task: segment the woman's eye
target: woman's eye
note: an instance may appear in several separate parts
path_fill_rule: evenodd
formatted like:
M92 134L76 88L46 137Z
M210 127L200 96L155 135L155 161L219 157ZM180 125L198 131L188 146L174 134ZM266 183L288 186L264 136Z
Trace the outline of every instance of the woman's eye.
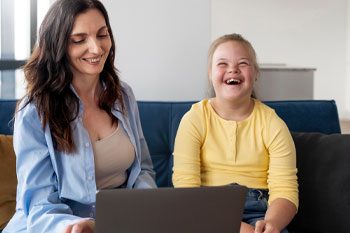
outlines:
M80 40L71 40L72 43L76 44L80 44L84 42L86 40L82 39Z
M218 66L223 67L227 65L228 64L221 62L223 63L218 63Z
M75 44L79 44L83 43L86 39L85 37L81 36L74 36L70 38L71 43Z
M102 34L97 36L100 38L105 38L109 36L109 34Z

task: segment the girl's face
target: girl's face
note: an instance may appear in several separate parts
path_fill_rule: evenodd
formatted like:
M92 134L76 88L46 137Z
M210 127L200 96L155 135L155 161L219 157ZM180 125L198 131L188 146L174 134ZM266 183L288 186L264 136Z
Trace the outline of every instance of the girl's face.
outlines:
M229 41L219 45L213 54L212 63L211 67L209 67L209 78L213 85L216 96L219 99L231 101L244 100L241 98L250 98L253 88L257 72L254 67L249 51L242 43L234 41Z
M107 26L104 17L100 11L96 9L91 9L78 15L75 20L68 44L68 54L69 60L73 73L73 78L84 76L100 77L98 76L102 71L112 45Z

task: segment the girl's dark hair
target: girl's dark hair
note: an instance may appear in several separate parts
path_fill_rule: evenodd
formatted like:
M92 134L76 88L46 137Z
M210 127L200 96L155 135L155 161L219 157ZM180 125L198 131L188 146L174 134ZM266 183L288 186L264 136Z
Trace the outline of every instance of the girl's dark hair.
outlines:
M69 153L74 152L76 148L72 134L71 122L75 120L79 113L79 100L70 87L73 76L70 66L67 52L70 35L77 15L85 12L90 9L96 9L100 11L104 17L109 33L112 45L100 76L100 80L105 88L99 95L99 107L104 110L115 120L111 111L116 101L121 105L121 112L125 111L121 85L117 70L114 65L115 53L115 44L107 12L105 8L101 2L97 0L57 0L51 6L42 23L39 30L38 40L34 48L33 53L24 67L24 72L27 85L27 101L24 106L31 102L35 103L43 128L49 125L53 139L55 149Z

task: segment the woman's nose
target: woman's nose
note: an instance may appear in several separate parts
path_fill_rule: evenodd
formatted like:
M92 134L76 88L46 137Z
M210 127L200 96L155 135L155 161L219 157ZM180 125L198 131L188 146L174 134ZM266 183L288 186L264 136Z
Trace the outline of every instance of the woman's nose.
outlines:
M95 39L94 38L90 38L89 41L88 46L89 46L88 48L90 53L92 53L96 54L100 53L101 49L100 43Z

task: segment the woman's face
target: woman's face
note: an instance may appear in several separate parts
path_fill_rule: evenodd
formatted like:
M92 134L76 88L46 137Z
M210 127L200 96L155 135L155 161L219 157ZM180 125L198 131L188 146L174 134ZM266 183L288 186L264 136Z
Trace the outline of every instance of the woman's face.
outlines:
M102 71L110 50L112 44L108 29L103 15L98 9L91 9L78 15L75 20L68 44L68 55L73 74L73 78L90 76L95 77L99 77L99 75Z
M252 92L256 74L249 50L241 43L234 41L229 41L221 44L217 47L213 55L211 67L209 67L209 76L214 88L215 93L217 98L231 101L238 100L242 100L242 98L249 98Z

